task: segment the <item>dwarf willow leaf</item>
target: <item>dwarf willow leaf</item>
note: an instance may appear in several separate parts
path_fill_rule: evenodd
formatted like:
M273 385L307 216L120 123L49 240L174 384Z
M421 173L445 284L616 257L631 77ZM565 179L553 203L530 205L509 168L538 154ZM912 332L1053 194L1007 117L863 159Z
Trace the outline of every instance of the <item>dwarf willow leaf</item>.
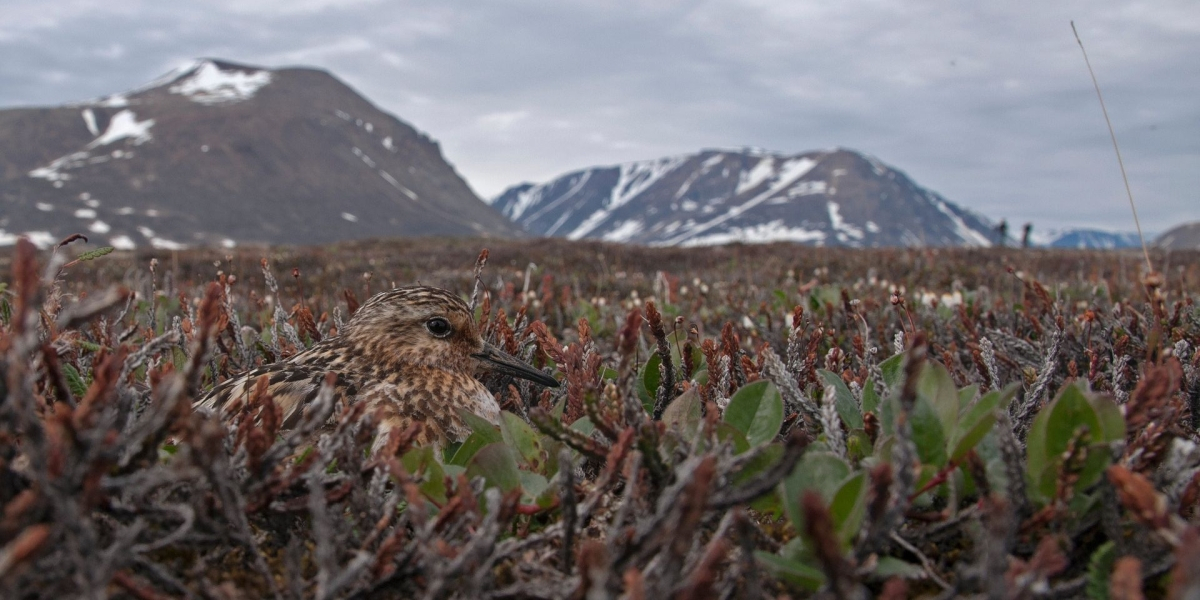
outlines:
M725 411L724 420L742 432L751 446L756 446L770 442L778 435L783 419L783 402L778 390L769 380L760 380L741 387L732 397Z
M863 415L852 392L839 375L825 369L817 369L817 374L821 379L826 388L832 387L834 391L834 401L836 410L839 416L848 429L861 429L863 425Z
M502 442L490 444L480 449L472 458L466 470L468 478L483 477L488 486L498 487L502 491L507 492L521 487L521 478L514 452Z

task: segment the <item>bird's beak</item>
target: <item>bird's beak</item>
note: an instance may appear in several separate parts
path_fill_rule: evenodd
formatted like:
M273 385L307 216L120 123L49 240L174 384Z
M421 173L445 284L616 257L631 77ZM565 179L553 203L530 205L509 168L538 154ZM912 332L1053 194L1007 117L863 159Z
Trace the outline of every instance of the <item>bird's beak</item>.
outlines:
M476 359L482 362L484 367L493 370L515 377L535 382L544 386L555 388L559 387L559 382L547 374L542 372L497 348L493 345L485 342L481 351L472 355Z

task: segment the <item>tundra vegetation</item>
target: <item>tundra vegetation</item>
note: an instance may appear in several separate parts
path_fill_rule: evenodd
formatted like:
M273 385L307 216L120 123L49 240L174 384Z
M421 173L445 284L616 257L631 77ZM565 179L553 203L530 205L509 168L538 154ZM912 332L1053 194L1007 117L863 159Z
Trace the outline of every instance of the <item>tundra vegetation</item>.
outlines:
M529 598L986 597L1193 598L1200 593L1200 307L1200 255L1152 255L1160 273L1146 274L1136 253L926 249L838 250L785 245L655 249L579 243L424 240L302 248L113 253L66 243L44 252L23 241L0 256L0 596L7 598ZM262 388L228 426L190 407L206 389L238 372L283 358L335 332L370 293L417 282L450 288L471 299L486 340L555 374L564 384L554 391L494 374L482 376L505 410L499 427L477 418L466 440L445 448L415 447L416 428L393 432L374 455L375 416L322 392L295 428L286 431Z

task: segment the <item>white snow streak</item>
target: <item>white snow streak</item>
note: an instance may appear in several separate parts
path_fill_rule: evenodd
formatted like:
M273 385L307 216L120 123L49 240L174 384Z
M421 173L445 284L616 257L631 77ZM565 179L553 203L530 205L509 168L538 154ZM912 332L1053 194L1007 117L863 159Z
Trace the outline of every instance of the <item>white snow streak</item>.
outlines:
M589 170L584 172L574 184L567 192L550 202L546 205L539 208L521 221L525 224L531 223L540 217L548 211L557 207L576 195L585 185L589 181L593 171ZM552 235L562 223L562 218L556 225L547 231L546 235ZM535 206L540 199L533 201L530 205L521 208L519 212L523 213L531 206ZM542 188L544 193L545 186L537 186ZM523 199L519 197L518 204Z
M626 242L643 229L644 225L641 221L631 219L623 222L613 229L602 236L602 240L616 242Z
M82 112L82 117L89 132L94 136L99 135L99 132L94 112L91 108L85 108Z
M951 219L954 226L955 232L966 244L972 246L989 247L993 244L985 235L967 225L962 218L958 215L942 200L935 198L930 198L937 209Z
M585 236L606 220L616 210L627 203L647 189L667 174L685 162L691 156L680 156L648 161L643 161L623 164L619 166L618 182L605 206L591 215L580 225L566 236L569 240L577 240Z
M827 201L827 209L829 216L832 230L836 232L836 238L843 243L849 242L850 239L858 240L862 240L864 236L862 229L847 223L840 214L840 205L832 201Z
M740 195L759 186L776 174L774 157L765 157L758 162L750 171L741 173L739 177L739 182L735 191L735 195Z
M780 241L803 242L823 242L826 238L826 233L818 230L809 230L802 227L787 227L781 218L768 223L743 227L732 227L727 230L689 239L679 244L684 247L717 245L737 242L746 243L767 243ZM656 245L670 245L670 242Z
M186 96L194 102L207 105L225 104L240 102L252 98L257 91L271 81L271 74L267 71L222 70L215 64L209 61L203 61L189 76L169 88L170 93Z

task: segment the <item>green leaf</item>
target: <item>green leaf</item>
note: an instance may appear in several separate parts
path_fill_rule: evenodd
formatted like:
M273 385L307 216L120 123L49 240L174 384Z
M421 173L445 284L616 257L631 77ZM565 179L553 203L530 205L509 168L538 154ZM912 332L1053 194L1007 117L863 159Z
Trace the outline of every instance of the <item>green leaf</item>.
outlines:
M657 393L661 380L661 374L660 369L661 357L656 353L651 355L640 371L639 380L642 383L637 388L638 395L644 407L648 413L652 411L657 397Z
M1092 600L1108 600L1110 596L1110 580L1113 566L1117 557L1115 542L1107 541L1099 546L1092 554L1089 560L1087 570L1087 581L1085 591L1087 597Z
M527 497L522 499L528 503L536 502L538 498L544 494L549 487L547 478L540 474L522 470L518 472L521 489Z
M862 410L864 414L868 412L875 412L880 403L880 399L876 392L874 382L868 378L865 383L862 395Z
M504 442L516 451L519 460L521 464L536 470L544 467L545 458L543 454L539 436L530 425L518 416L506 411L501 413L501 424L500 428Z
M888 579L892 577L900 577L904 579L922 579L927 576L926 572L921 566L889 556L880 556L873 571L873 575L882 579Z
M591 436L595 429L595 425L590 419L590 417L584 416L570 424L570 429L574 430L586 436Z
M960 415L968 408L979 393L979 386L976 384L972 384L958 390L958 411Z
M817 374L823 382L825 387L833 387L835 394L834 400L837 413L848 429L861 429L863 425L863 416L859 409L858 403L851 391L839 375L825 369L817 369Z
M65 363L62 365L64 375L71 392L78 400L86 395L88 387L78 371L71 363Z
M941 466L946 465L946 437L940 417L927 397L919 394L916 398L910 419L912 430L913 440L917 449L918 456L923 464Z
M885 385L889 388L893 388L900 383L900 378L903 371L903 365L907 352L894 355L881 363L880 367L883 377Z
M717 424L715 431L718 441L723 442L727 442L732 445L735 455L743 453L749 449L750 445L746 438L745 434L734 426L727 422L722 422Z
M956 461L963 457L979 443L993 427L996 420L996 411L1005 407L1016 391L1018 385L1012 384L1002 391L994 390L986 394L965 409L960 417L950 444L950 460Z
M809 490L818 491L827 503L850 474L850 467L841 457L829 452L808 451L804 454L791 473L781 483L785 512L797 531L803 531L803 515L800 502L804 493Z
M466 471L468 478L483 477L489 486L497 487L504 492L519 488L521 484L521 477L513 451L502 442L490 444L479 450L471 460Z
M663 412L662 420L668 429L676 428L687 440L698 433L702 415L700 398L694 387L671 401Z
M861 472L844 481L834 495L830 503L829 510L844 549L848 549L859 531L866 511L868 491L866 472Z
M446 472L435 458L433 448L427 446L410 450L401 457L401 464L417 483L419 489L425 497L438 504L444 504L447 500L445 482Z
M799 586L812 591L818 590L825 583L825 577L822 571L814 567L760 550L755 552L755 556L762 565L776 577L793 585Z
M944 432L954 432L960 406L958 392L949 371L941 364L930 361L925 363L918 378L917 387L917 394L926 398L936 413L941 423Z
M741 387L731 398L724 415L724 420L742 432L751 446L757 446L772 441L779 433L783 419L783 402L778 390L769 380L759 380Z
M460 410L459 413L472 432L455 453L448 463L461 466L467 466L478 451L489 444L503 442L503 436L499 429L488 421L468 411Z
M1055 399L1041 410L1035 418L1027 438L1027 466L1034 494L1044 501L1053 496L1065 452L1071 440L1080 428L1087 428L1090 440L1088 456L1073 488L1078 492L1097 482L1110 460L1108 449L1110 443L1125 438L1125 425L1119 409L1110 398L1097 394L1083 392L1078 386L1072 384L1063 388Z

